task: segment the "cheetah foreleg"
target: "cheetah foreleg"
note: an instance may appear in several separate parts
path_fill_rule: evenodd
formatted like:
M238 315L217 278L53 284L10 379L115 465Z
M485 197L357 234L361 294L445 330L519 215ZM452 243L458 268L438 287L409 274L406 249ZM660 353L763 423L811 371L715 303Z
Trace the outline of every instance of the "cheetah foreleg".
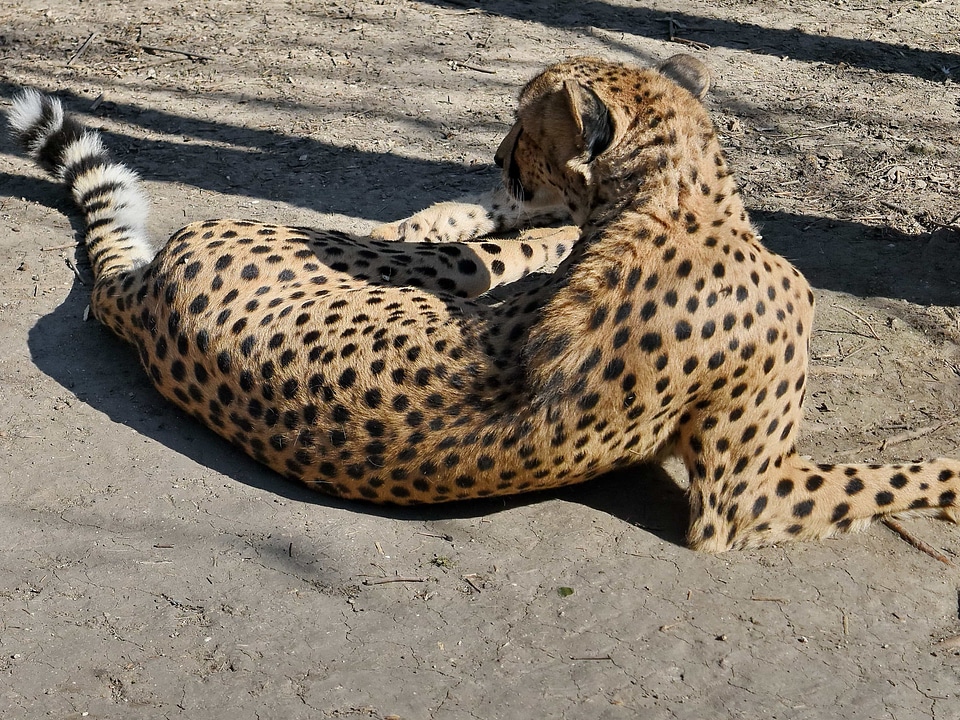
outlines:
M569 214L565 207L557 206L532 209L513 197L502 187L477 196L466 197L457 201L437 203L408 218L376 227L371 233L371 237L382 240L415 242L441 243L470 241L495 233L530 227L538 227L570 220Z

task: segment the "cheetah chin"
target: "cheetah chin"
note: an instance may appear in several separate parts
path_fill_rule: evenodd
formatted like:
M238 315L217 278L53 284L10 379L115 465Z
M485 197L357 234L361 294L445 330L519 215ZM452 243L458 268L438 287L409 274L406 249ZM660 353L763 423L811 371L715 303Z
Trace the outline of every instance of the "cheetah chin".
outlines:
M158 247L146 236L146 199L135 174L110 157L99 136L64 114L59 101L29 90L16 97L8 121L28 154L68 187L86 222L84 242L96 277L90 308L97 319L137 348L143 366L160 394L273 470L329 494L384 503L431 503L515 493L570 484L674 453L690 471L689 545L710 552L827 536L894 515L925 514L957 520L960 461L940 460L908 465L815 465L796 455L814 304L809 284L787 261L765 249L750 223L710 121L700 101L710 84L705 66L689 56L676 56L652 70L578 57L549 67L522 89L515 123L494 157L503 170L503 186L477 198L434 206L408 219L378 228L371 237L237 220L191 223ZM533 288L493 305L473 298L558 262ZM544 232L536 239L502 240L488 233L569 218L580 230Z

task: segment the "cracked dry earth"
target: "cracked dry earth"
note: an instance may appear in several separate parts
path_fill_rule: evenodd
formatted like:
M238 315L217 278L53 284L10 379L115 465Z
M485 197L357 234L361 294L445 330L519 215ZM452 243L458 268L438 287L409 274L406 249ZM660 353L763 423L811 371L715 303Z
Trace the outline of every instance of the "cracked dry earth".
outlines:
M0 150L0 708L3 718L560 718L960 718L959 571L918 552L885 528L823 542L704 557L684 548L685 499L669 473L644 467L550 495L418 510L379 509L314 495L276 477L160 400L142 375L133 353L85 316L90 272L64 195L3 140ZM801 451L823 461L886 461L960 454L960 252L959 22L954 1L693 0L274 2L160 0L135 13L129 3L8 0L0 8L0 95L5 103L20 84L61 92L69 107L103 130L118 157L141 172L154 203L152 230L164 237L190 220L227 216L360 230L496 181L491 154L509 124L516 90L538 69L562 56L587 53L642 63L691 51L714 69L716 89L707 101L766 243L795 262L817 289L819 310ZM904 523L911 532L960 565L960 528L919 519Z

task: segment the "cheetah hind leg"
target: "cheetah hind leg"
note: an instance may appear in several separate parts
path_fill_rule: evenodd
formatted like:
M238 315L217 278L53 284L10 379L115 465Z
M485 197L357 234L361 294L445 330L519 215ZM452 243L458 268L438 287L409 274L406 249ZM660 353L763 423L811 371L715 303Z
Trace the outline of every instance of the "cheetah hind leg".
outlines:
M437 203L408 218L376 227L369 235L378 240L437 243L464 242L495 234L523 228L540 227L561 222L571 222L567 209L561 206L532 209L513 197L501 186L494 190L480 195L463 198L457 201Z
M791 453L746 481L713 483L700 481L698 495L694 500L688 542L696 549L719 552L729 549L758 547L784 541L822 539L838 533L862 530L877 520L922 516L936 517L960 523L960 461L941 459L912 464L876 465L842 465L812 464ZM711 477L711 468L704 468L703 478Z

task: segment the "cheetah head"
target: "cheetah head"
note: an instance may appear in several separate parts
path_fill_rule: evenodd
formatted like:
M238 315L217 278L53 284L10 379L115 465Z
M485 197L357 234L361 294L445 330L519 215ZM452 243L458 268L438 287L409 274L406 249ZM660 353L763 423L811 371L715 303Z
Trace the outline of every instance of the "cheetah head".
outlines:
M663 120L657 106L679 107L675 114L684 112L686 106L694 106L706 117L698 101L706 94L710 84L709 71L703 63L689 55L675 55L654 69L641 69L588 57L573 58L550 67L529 82L521 92L515 123L496 152L495 162L503 171L504 183L514 197L531 207L543 207L561 204L568 207L575 222L582 225L589 215L607 156L618 147L636 145L638 125L651 131L650 123Z

